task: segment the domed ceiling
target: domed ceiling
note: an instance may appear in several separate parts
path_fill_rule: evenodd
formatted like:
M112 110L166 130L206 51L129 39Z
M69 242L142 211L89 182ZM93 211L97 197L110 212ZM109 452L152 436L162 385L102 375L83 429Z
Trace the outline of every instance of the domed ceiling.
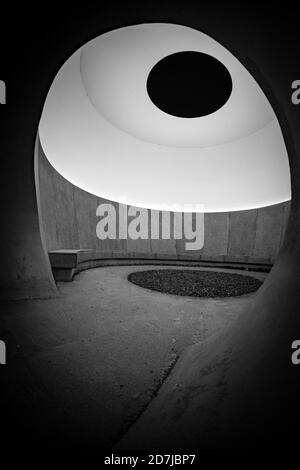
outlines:
M226 49L213 39L197 30L176 24L152 23L125 27L108 32L87 43L74 53L61 68L51 86L44 107L39 127L41 143L48 159L55 169L70 182L87 191L103 198L135 206L161 210L193 211L195 207L202 206L204 213L250 209L290 200L290 180L287 154L279 124L269 103L259 86L243 65Z

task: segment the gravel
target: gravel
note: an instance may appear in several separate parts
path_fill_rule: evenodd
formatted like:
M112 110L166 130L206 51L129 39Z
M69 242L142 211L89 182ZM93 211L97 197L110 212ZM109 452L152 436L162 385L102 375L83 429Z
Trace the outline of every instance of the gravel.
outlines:
M180 270L170 269L162 269L158 270L139 271L131 273L127 276L129 281L141 287L165 293L183 296L202 297L223 297L238 296L256 291L262 285L262 281L254 277L250 276L232 273L210 271L190 270L184 269Z

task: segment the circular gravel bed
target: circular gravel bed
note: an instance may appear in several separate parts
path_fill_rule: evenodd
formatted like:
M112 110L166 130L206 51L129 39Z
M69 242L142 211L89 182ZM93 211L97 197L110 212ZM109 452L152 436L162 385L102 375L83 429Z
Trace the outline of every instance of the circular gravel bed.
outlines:
M142 287L161 292L183 296L204 297L224 297L237 296L253 292L257 290L263 282L258 279L250 276L226 272L205 271L181 269L161 269L159 270L138 271L129 274L127 279L131 282Z

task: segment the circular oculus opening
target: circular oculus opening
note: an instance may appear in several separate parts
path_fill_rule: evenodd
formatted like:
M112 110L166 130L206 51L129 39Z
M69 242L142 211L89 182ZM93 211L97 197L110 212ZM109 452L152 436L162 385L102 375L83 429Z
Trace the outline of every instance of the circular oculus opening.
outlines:
M186 118L191 118L202 117L213 113L220 109L228 100L232 91L232 80L229 72L225 66L218 60L212 56L204 53L193 51L185 51L172 54L165 57L158 62L156 64L149 73L146 86L148 94L154 105L164 112L177 117Z

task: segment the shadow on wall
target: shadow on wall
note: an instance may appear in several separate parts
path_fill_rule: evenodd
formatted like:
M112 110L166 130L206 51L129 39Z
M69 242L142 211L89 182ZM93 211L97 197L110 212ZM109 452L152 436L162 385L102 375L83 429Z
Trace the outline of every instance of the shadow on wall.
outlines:
M99 205L106 202L111 202L84 191L64 179L51 165L47 159L39 143L39 169L41 214L45 232L46 244L48 251L62 249L91 249L105 253L119 253L126 254L130 257L137 253L158 256L166 255L173 259L184 258L208 261L218 261L264 263L273 263L277 257L283 240L289 212L290 201L262 208L242 211L214 213L205 213L204 218L204 247L200 250L186 250L185 239L179 240L172 238L172 226L170 240L160 240L145 240L97 239L96 228L99 219L96 215L96 210ZM118 203L112 203L115 207L118 212Z

